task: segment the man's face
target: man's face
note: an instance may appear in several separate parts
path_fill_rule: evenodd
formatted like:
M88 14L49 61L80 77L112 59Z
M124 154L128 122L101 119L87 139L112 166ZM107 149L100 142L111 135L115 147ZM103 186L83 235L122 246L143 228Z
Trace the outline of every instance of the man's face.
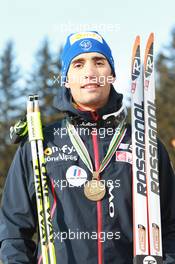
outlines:
M73 98L76 103L81 107L88 109L96 109L100 108L106 104L109 96L111 83L113 83L115 79L112 75L110 66L106 58L102 54L95 52L90 53L84 53L77 56L73 59L70 65L67 76L67 81L65 86L70 89Z

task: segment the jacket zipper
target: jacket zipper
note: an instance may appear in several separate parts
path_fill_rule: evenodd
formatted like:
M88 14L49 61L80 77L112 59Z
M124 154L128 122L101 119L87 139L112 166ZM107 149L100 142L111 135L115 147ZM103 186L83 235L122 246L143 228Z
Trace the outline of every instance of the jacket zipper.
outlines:
M103 250L102 241L100 239L100 235L102 231L102 203L101 201L97 201L97 231L98 237L97 241L98 247L98 264L103 264ZM95 167L96 172L99 169L100 165L99 150L98 146L98 142L97 133L92 133L92 139L94 155ZM97 121L98 117L95 112L91 112L92 116L95 121Z

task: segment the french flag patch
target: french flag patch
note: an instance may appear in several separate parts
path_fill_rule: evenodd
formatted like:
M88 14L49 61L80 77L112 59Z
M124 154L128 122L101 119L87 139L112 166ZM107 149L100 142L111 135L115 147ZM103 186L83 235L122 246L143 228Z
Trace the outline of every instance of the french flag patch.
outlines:
M116 151L116 161L122 162L126 162L132 164L132 153L124 151Z

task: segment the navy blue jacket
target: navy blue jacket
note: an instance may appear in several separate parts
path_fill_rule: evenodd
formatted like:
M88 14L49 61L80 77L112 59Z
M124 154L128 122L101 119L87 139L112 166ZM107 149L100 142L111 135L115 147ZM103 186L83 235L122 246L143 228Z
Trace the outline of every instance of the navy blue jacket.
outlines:
M132 214L132 195L131 188L132 184L131 163L131 131L130 126L127 126L127 131L120 145L111 161L106 168L101 174L101 179L107 181L107 193L102 201L97 203L87 199L84 194L83 182L92 178L91 174L78 155L70 140L65 128L65 119L64 119L44 128L44 148L47 166L47 171L55 245L56 249L57 263L66 264L97 264L99 254L103 264L131 264L133 260ZM40 243L35 243L32 238L37 229L37 215L35 193L32 166L31 147L27 139L22 142L17 151L9 171L5 185L0 214L0 241L1 245L0 258L5 263L11 263L15 264L24 263L42 263L40 256ZM169 159L167 152L162 144L159 142L158 147L160 179L161 206L163 241L163 248L164 254L175 253L175 177ZM95 143L91 134L81 135L93 162L94 167L98 165L94 161L97 157L101 162L105 155L113 134L105 133L108 128L102 129L99 128ZM95 117L88 112L83 112L77 109L72 106L72 100L67 89L62 89L62 93L59 94L56 103L58 109L66 112L76 121L84 127L90 122L94 122ZM109 101L107 105L95 113L99 117L105 114L115 112L121 107L122 101L122 96L116 93L112 87ZM97 231L101 231L100 235L101 243L98 242L97 235ZM94 152L94 143L99 149ZM71 186L79 184L82 186Z

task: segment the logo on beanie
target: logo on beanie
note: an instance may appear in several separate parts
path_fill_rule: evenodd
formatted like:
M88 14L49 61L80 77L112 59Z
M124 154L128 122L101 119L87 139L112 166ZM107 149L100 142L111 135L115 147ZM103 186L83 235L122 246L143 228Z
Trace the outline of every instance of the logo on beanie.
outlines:
M92 45L91 41L87 40L84 40L79 44L82 49L82 50L87 51L92 47Z
M75 42L80 40L83 39L88 38L96 40L102 43L103 43L103 40L101 36L95 32L82 32L80 33L76 33L71 36L70 37L70 43L71 45L75 43Z

